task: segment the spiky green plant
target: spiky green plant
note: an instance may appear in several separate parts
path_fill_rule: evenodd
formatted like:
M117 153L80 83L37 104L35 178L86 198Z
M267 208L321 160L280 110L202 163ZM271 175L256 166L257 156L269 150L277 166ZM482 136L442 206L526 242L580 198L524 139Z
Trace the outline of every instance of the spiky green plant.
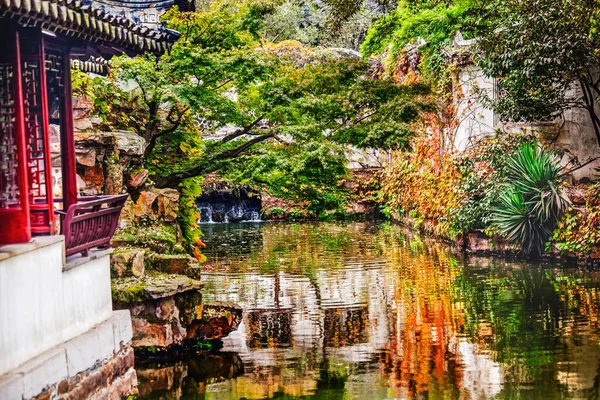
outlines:
M564 186L561 176L563 169L560 165L559 160L552 152L544 149L537 143L530 143L526 142L519 147L516 152L507 159L507 179L505 191L500 195L497 205L492 212L491 218L492 226L512 243L519 245L522 252L527 255L540 255L557 224L571 203L564 190Z

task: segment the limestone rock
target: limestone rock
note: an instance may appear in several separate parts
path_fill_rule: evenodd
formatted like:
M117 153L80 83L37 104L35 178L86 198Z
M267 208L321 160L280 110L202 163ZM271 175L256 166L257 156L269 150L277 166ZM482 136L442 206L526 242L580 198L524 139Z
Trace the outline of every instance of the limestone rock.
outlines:
M93 126L91 122L88 118L82 118L84 119L74 120L73 126L76 131L83 131L90 130Z
M142 247L147 248L157 253L170 254L181 254L186 252L181 243L182 238L179 226L175 223L169 223L157 221L153 221L150 223L147 221L139 225L133 224L130 226L118 231L113 238L112 242L113 246ZM128 215L131 209L126 209L125 214L129 219ZM136 220L134 216L132 222L141 222Z
M94 167L96 163L96 148L90 147L92 148L84 148L80 147L76 149L76 157L77 163L89 167Z
M126 183L129 189L135 190L141 187L147 180L149 173L147 169L139 168L129 172L127 175L127 179Z
M105 160L104 164L106 173L105 186L105 194L110 195L117 195L123 193L123 168L119 160L118 154L113 154Z
M136 277L140 277L144 276L145 268L145 250L141 249L128 249L114 252L111 256L111 274L113 278L133 276Z
M89 117L91 112L93 108L93 100L88 96L73 97L73 119L76 121Z
M132 343L134 347L167 347L173 344L173 332L170 324L161 324L153 323L143 318L132 317L133 338Z
M192 266L196 264L196 260L186 254L155 254L150 255L148 262L149 266L154 270L170 274L180 274L187 275L187 270Z
M155 219L160 219L171 222L176 220L178 211L179 193L176 189L171 189L167 188L163 189L152 188L151 190L141 192L138 199L135 203L133 211L136 218L144 216L149 216Z
M125 278L114 280L112 290L114 302L128 304L151 299L159 299L169 297L179 293L200 289L202 286L201 282L181 275L160 275L152 277L146 276L140 279L132 278Z
M144 138L133 132L127 131L114 131L116 132L104 133L113 135L116 139L117 147L119 151L125 154L130 155L139 156L143 156L146 147L146 143Z
M90 187L95 188L99 193L103 189L105 181L104 171L101 165L95 165L94 167L86 169L84 173L82 178L86 184L86 187Z

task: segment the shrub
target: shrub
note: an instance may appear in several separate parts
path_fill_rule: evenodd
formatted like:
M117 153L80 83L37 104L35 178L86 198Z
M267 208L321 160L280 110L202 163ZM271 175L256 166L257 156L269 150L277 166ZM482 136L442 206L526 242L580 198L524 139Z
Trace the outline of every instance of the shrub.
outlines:
M577 254L587 254L591 253L600 246L600 183L597 183L588 189L585 198L585 206L577 208L571 207L559 222L552 236L552 242L558 250L565 252L571 252Z
M570 202L564 190L564 186L561 178L562 168L557 157L552 153L542 148L538 143L523 143L513 155L507 158L507 173L504 191L499 198L497 206L492 210L491 221L493 228L511 242L520 246L522 252L527 255L540 254L543 250L558 222L566 212Z

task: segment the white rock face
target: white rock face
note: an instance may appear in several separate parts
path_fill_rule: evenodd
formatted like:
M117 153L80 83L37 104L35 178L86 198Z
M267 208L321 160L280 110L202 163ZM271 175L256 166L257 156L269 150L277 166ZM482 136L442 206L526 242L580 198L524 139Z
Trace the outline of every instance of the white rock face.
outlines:
M113 132L103 132L103 134L110 135L114 135L117 141L117 146L120 151L128 155L139 156L143 155L146 146L146 142L144 138L133 132L127 131L117 131Z

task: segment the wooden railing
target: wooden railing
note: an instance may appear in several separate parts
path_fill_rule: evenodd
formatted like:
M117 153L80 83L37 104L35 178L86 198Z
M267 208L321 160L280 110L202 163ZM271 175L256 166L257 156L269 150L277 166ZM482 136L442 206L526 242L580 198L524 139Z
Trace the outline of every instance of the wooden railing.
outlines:
M88 256L89 250L96 247L106 247L109 245L118 223L120 213L128 197L128 194L115 196L96 196L80 197L78 204L71 205L66 211L62 210L55 211L61 218L61 232L65 237L66 257L80 252L84 257ZM61 201L61 199L55 199L55 201Z

